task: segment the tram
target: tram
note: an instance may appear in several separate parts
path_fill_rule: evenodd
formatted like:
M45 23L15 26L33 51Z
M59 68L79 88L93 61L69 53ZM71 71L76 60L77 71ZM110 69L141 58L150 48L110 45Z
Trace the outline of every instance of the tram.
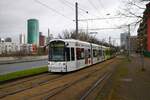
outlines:
M87 67L94 64L101 62L110 58L111 56L109 52L111 48L91 43L81 41L72 39L54 39L49 42L48 66L48 71L51 72L69 72L81 69L82 68Z

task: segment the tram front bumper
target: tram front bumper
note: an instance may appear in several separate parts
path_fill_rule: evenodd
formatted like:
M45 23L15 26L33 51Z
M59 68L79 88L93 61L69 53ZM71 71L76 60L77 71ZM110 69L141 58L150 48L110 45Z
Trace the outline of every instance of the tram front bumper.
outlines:
M62 62L50 62L48 66L48 71L51 72L67 72L67 68L66 63Z

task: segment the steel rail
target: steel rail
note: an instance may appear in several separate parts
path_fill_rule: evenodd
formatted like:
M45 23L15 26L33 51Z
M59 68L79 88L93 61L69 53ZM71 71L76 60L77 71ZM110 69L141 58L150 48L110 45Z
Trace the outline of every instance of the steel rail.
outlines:
M106 67L101 67L101 68L93 70L88 74L83 77L79 78L79 79L72 82L64 85L60 87L59 87L56 89L61 88L60 90L54 92L50 91L49 90L50 93L42 99L45 100L47 100L58 94L62 92L66 89L72 86L77 83L87 79L88 78L92 75L93 75L93 73L97 72L103 69L104 68ZM108 64L110 64L109 62Z
M107 80L109 78L111 78L109 77L113 74L109 72L108 72L106 73L101 77L99 77L97 81L88 89L86 93L81 96L80 100L86 100L87 97L93 92L95 88L105 80Z
M40 86L47 84L49 84L46 82L52 81L59 78L63 77L64 75L60 76L56 76L52 78L38 82L38 83L32 85L32 86L24 88L21 88L15 91L9 93L5 93L2 95L0 95L0 99L5 97L9 95L13 95L18 93L21 92L25 91L26 90L34 88Z

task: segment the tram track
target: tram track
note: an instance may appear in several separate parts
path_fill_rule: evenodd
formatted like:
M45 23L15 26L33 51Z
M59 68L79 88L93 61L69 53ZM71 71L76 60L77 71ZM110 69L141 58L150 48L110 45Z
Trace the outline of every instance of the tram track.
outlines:
M49 75L49 73L45 73L38 75L34 76L30 77L32 76L24 78L20 80L17 80L11 83L8 83L8 81L5 85L1 84L4 86L0 86L0 89L2 89L16 85L21 84L25 82L26 82L38 79L41 77L45 77L45 75Z
M63 85L50 90L43 93L40 93L40 95L42 95L49 94L45 96L44 95L43 100L47 100L54 96L55 96L60 93L66 89L79 82L84 80L89 77L89 75L85 75L85 76L79 79L69 83L67 83ZM34 97L39 96L39 94L37 95L38 94L34 95L28 98L29 99L36 98Z
M59 94L65 90L78 83L82 81L84 81L95 74L96 73L100 71L104 68L106 67L100 67L99 69L95 68L97 69L91 70L88 72L86 73L89 73L85 75L80 78L70 82L62 85L54 88L46 91L42 93L36 94L29 97L24 98L27 99L34 99L39 97L41 98L39 99L46 100L51 99L53 97L58 95L56 94ZM113 63L111 62L107 64ZM40 97L41 95L43 97ZM104 75L100 76L101 77Z
M33 78L22 81L14 84L8 85L10 86L1 87L0 90L0 98L3 98L9 95L12 95L17 93L22 92L29 89L35 88L42 85L48 83L46 82L52 81L59 78L63 76L64 75L47 74L49 73L45 74L40 77L38 77L34 79ZM28 84L30 85L27 85Z
M75 84L76 84L89 78L92 74L97 72L103 69L103 68L107 68L105 67L106 66L109 65L114 61L113 59L111 60L107 62L106 63L105 61L105 66L103 65L104 66L98 67L96 63L96 65L92 67L93 66L86 68L84 69L86 70L80 70L75 73L71 73L64 75L70 77L76 75L81 76L80 78L70 82L66 83L62 85L59 85L53 88L49 89L47 87L46 91L42 92L33 93L32 95L28 96L23 96L24 99L32 99L40 96L43 98L41 99L46 99L46 100L57 95L58 94L62 92L68 88L74 85ZM28 91L25 90L27 90L31 91L32 89L37 87L39 86L41 87L47 84L48 86L50 82L51 83L61 80L65 80L65 79L59 76L58 77L54 77L52 78L48 81L49 80L44 80L43 82L37 83L31 87L23 89L21 89L17 91L11 92L13 93L6 94L0 97L1 98L3 98L10 95L14 95L19 93L20 95L21 91L23 93ZM81 75L78 73L82 73L82 75ZM63 74L62 76L64 76Z
M25 82L33 81L38 79L39 80L41 78L45 77L45 76L48 76L48 75L56 75L55 73L43 73L43 74L40 74L40 76L39 75L36 75L36 76L27 77L27 79L26 78L24 78L20 80L17 80L17 82L15 81L14 82L12 81L12 83L8 83L8 84L7 83L4 85L2 84L2 86L0 86L0 91L1 89L5 89L9 87L12 87L12 86L19 85L19 84L25 83ZM92 66L86 67L86 69L92 67L93 65ZM110 62L108 64L112 63L113 61ZM79 70L81 70L85 69L85 68ZM96 65L96 64L95 65ZM58 75L58 74L57 75Z
M97 88L95 87L99 87L97 86L103 84L101 83L108 80L112 75L112 73L110 72L108 72L106 73L101 77L98 78L98 80L96 80L96 82L87 90L86 91L83 95L82 93L82 97L81 95L80 100L87 100L88 96L92 94L92 92ZM103 87L103 86L102 85L102 87Z
M48 100L52 97L57 95L58 94L62 92L66 89L67 89L72 86L78 83L79 82L84 81L91 76L91 74L94 74L92 73L87 75L71 83L67 84L65 84L62 88L61 90L60 88L60 90L49 95L43 98L43 100ZM82 96L86 96L85 97L80 99L81 100L85 100L86 97L87 96L88 96L92 89L91 88L88 92L88 94L86 93L87 94ZM101 80L105 78L103 77L102 77ZM98 84L97 82L96 84ZM104 74L104 76L105 76L105 75Z

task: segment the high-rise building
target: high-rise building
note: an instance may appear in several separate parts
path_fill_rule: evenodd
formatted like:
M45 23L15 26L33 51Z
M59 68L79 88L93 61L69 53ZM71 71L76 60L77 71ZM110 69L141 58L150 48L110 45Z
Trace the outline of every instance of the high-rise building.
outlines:
M52 38L53 40L53 34L50 34L50 31L48 27L48 37L46 37L46 44L49 44L49 42Z
M128 34L126 33L121 33L120 38L121 40L120 41L121 49L127 50L128 46L128 41L127 37L128 39Z
M28 28L27 31L28 32L28 36L27 40L29 44L33 44L39 46L39 23L37 19L30 19L26 22L28 22L27 27Z
M20 41L20 44L25 44L25 34L21 33L19 37Z
M46 36L42 35L42 32L38 33L40 34L39 39L39 46L44 46L45 44L45 37Z

